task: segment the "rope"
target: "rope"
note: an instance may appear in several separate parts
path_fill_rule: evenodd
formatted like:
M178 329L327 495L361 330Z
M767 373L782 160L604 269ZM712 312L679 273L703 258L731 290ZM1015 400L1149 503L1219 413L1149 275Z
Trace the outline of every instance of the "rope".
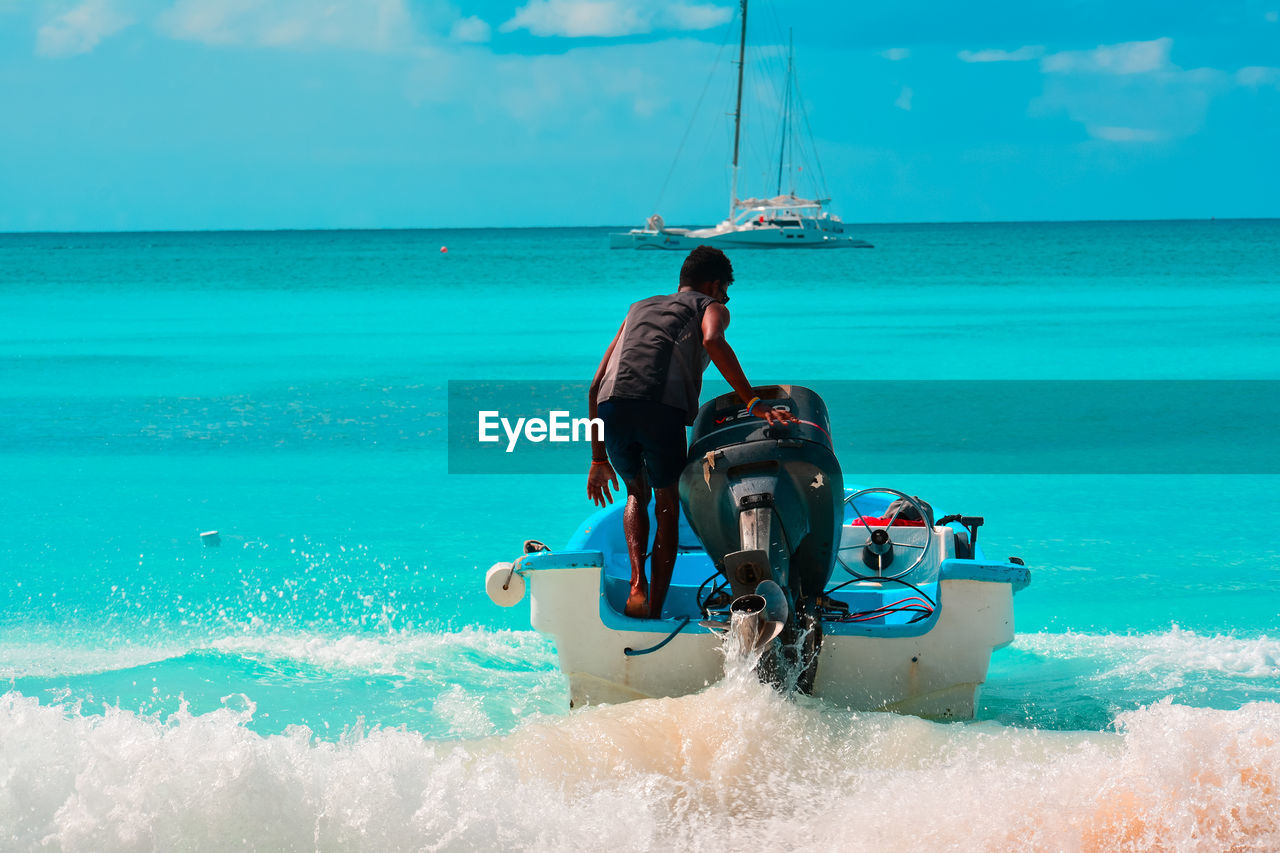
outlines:
M502 588L504 591L509 589L509 587L512 577L517 573L519 564L530 554L526 553L517 558L511 565L511 569L503 584Z
M736 12L734 17L727 26L714 62L707 78L692 115L679 144L677 151L659 192L657 201L653 208L656 212L660 207L667 188L677 166L686 143L693 128L708 90L717 70L725 48L728 42L728 34L737 18Z
M821 426L815 422L799 419L798 418L798 423L814 427L824 434L832 443L834 448L834 443L830 434Z

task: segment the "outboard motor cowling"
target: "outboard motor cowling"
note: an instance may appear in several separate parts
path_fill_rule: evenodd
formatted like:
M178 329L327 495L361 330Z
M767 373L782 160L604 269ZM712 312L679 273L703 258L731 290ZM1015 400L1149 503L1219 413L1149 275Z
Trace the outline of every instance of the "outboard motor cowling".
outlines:
M816 393L800 386L773 386L757 390L764 404L790 411L800 422L773 426L747 411L736 394L721 395L701 407L694 422L689 460L678 484L685 515L716 566L729 581L735 597L755 593L761 581L774 581L787 597L788 625L794 628L810 613L830 578L840 540L844 494L842 474L833 451L827 407Z

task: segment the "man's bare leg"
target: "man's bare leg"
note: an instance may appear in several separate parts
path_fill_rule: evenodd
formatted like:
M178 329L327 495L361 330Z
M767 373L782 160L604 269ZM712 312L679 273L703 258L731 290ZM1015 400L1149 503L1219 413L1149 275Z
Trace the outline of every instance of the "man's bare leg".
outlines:
M678 542L679 503L677 486L673 486L654 490L655 499L656 530L651 561L651 592L649 608L649 618L660 618L663 605L672 577Z
M626 615L636 618L649 617L648 588L645 573L645 559L649 536L649 520L648 509L650 490L646 476L642 473L635 481L626 481L627 495L623 519L624 532L631 566L631 577L630 592L625 607Z

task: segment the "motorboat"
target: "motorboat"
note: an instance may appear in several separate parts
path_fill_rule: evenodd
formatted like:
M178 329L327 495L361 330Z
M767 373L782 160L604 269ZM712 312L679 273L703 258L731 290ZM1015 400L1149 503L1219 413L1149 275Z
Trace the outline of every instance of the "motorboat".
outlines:
M743 73L747 35L747 0L740 0L741 31L739 45L736 104L734 118L732 173L728 216L712 228L669 228L659 214L650 215L643 227L610 234L610 248L689 250L703 244L722 248L873 248L871 243L846 234L843 220L825 209L831 198L804 198L797 195L794 182L798 169L787 169L798 149L805 149L791 137L809 124L794 121L793 111L804 108L798 97L792 55L789 49L781 119L782 130L778 152L776 194L770 197L738 199L738 189L742 128ZM782 193L784 175L790 175L793 183L789 192ZM808 148L816 153L810 138Z
M735 394L722 395L701 406L693 425L689 456L679 483L682 514L672 582L659 618L630 618L624 613L631 573L623 529L621 501L586 518L563 548L551 549L532 539L515 561L496 563L486 574L486 588L494 603L514 607L528 590L531 626L554 640L561 669L568 678L571 707L691 694L722 678L727 637L756 652L755 670L763 681L856 710L887 710L939 719L971 719L993 652L1014 639L1013 595L1030 582L1022 560L986 558L977 541L982 516L947 515L936 519L928 502L893 488L846 488L834 450L827 407L813 390L782 384L756 390L769 405L790 411L798 422L771 426L748 412Z

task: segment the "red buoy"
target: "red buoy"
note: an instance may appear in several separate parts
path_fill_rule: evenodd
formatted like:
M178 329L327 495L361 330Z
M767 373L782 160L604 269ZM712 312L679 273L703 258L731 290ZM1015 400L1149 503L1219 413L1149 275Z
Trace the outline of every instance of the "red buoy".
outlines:
M442 253L447 253L448 251L447 247L443 245L440 249L441 254Z

